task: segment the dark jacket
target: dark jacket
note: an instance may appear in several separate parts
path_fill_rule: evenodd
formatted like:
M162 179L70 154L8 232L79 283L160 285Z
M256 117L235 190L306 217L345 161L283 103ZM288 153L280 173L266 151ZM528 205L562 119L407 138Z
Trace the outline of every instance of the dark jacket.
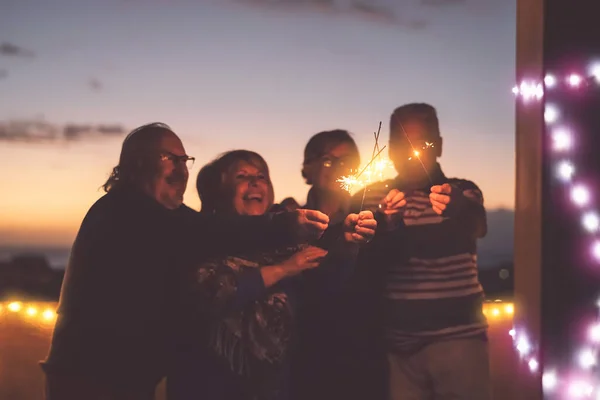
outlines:
M298 251L298 247L279 247L274 245L272 250L252 252L205 263L195 270L199 272L189 281L206 299L198 303L204 306L206 318L198 322L198 326L181 329L176 361L168 378L168 397L174 400L189 400L201 398L216 400L284 400L295 398L290 391L298 392L298 387L290 388L290 357L294 357L295 350L306 351L316 355L313 350L320 342L299 342L297 312L309 304L311 311L316 305L326 306L320 300L335 292L343 280L341 272L351 268L354 253L344 243L341 223L330 227L322 238L313 244L327 249L331 252L320 267L295 277L282 280L271 288L265 289L260 273L260 267L278 264ZM329 334L326 327L315 327L320 333ZM298 344L311 346L298 350Z
M261 217L222 217L200 214L184 206L177 210L167 210L150 197L135 190L115 189L101 198L91 207L83 221L72 249L62 288L58 311L58 318L49 355L43 366L49 372L55 371L75 376L94 377L107 384L121 385L156 385L165 374L170 355L173 331L190 310L182 300L193 303L193 292L182 290L182 283L189 279L189 265L208 258L228 253L292 242L291 214L268 215Z
M291 400L348 399L352 394L345 390L348 386L347 381L350 376L350 370L356 355L349 351L349 330L353 329L352 324L352 310L348 308L349 285L354 272L358 247L341 252L330 253L320 267L303 273L303 281L301 297L297 312L297 341L291 361ZM332 243L343 242L343 222L349 213L347 208L343 207L329 218L338 223L327 230L317 245L329 249ZM311 188L304 208L317 209L315 190Z
M284 248L216 259L202 264L197 268L196 278L190 282L203 300L199 304L204 310L204 316L196 327L187 328L181 332L174 369L168 378L168 398L180 400L204 398L214 400L278 400L287 399L286 387L288 351L294 336L295 320L295 308L301 276L286 278L269 288L265 288L260 270L264 266L280 264L300 249L297 245Z

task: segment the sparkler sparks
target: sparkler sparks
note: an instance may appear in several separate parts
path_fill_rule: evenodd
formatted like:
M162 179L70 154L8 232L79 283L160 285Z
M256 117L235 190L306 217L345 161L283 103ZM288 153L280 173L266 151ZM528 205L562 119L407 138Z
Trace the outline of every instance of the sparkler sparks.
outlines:
M413 153L413 155L416 155L416 158L420 163L422 167L430 182L430 183L434 184L429 173L425 165L421 159L420 156L421 153L417 150L416 149L411 140L402 123L400 123L400 126L406 138L409 143ZM426 146L423 146L422 150L433 147L433 143L426 142ZM408 159L410 160L413 158L411 157Z
M342 189L351 193L355 190L364 187L366 193L367 186L372 183L383 180L385 173L389 168L393 168L393 163L387 158L381 155L386 146L379 148L379 136L381 127L381 123L380 121L378 131L374 133L375 143L371 160L361 169L354 171L349 175L340 177L337 181ZM364 200L364 192L363 194L363 202Z
M337 181L342 189L351 193L361 188L366 188L368 185L378 181L382 181L387 171L394 168L393 162L386 157L380 155L385 146L380 150L378 140L380 131L375 132L375 144L372 158L366 166L359 170L355 171L349 175L340 177ZM411 154L408 158L409 161L416 160L420 162L425 172L430 180L429 174L425 166L421 160L424 151L428 151L435 147L433 142L427 142L419 149L411 142L403 127L402 128L405 134L410 143L411 149ZM381 129L381 122L378 128Z
M340 183L341 188L349 192L352 192L356 189L368 186L370 184L384 179L385 174L389 168L393 168L393 163L385 157L380 155L387 146L383 146L374 156L363 168L350 175L340 177L337 181Z
M418 159L420 159L421 153L422 152L413 148L412 153L412 157L411 155L408 159L409 161L413 159L413 157L416 157ZM434 147L434 143L426 142L425 143L421 150L426 150Z

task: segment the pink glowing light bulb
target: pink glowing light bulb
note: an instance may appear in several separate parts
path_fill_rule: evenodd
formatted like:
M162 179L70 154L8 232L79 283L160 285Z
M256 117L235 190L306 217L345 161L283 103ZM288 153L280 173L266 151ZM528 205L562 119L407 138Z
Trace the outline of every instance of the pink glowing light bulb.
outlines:
M572 135L566 128L560 128L553 131L552 135L553 143L553 147L555 151L565 151L571 149L573 144Z
M536 372L538 369L539 368L539 364L537 360L532 358L532 359L529 360L528 365L529 368L531 372Z
M542 378L542 382L543 388L545 392L553 392L556 388L558 384L558 379L557 375L555 371L547 371L549 372L544 372Z
M589 232L589 233L593 233L597 232L600 228L600 217L597 212L590 211L585 213L582 217L582 224L585 230Z
M527 355L532 351L532 347L529 341L525 336L522 336L517 339L516 349L522 357Z
M544 113L544 117L545 121L547 124L551 124L557 121L559 116L559 114L558 110L555 106L551 105L546 105Z
M568 394L570 399L576 399L588 397L592 395L594 388L591 384L585 381L579 380L570 383L568 387Z
M595 343L599 343L600 341L600 323L595 323L590 326L588 332L589 340Z
M583 79L580 75L576 74L570 74L567 79L567 83L572 87L579 87L581 84L583 80Z
M600 262L600 240L596 240L592 243L591 250L591 254L594 259L599 262ZM599 304L600 306L600 302L599 300Z
M581 350L578 357L579 365L584 369L589 369L596 365L597 361L596 355L594 351L593 350L588 348L588 349Z
M559 162L556 168L556 173L559 179L564 182L570 182L575 172L575 168L573 164L568 161L564 160L560 162Z
M528 82L522 81L518 87L514 87L512 91L516 95L521 96L525 101L532 99L538 99L538 100L542 98L544 93L543 88L543 84L539 83Z
M580 184L573 187L571 191L571 198L573 202L577 205L581 207L586 205L590 202L591 196L589 190L583 185Z
M590 75L593 76L596 81L596 82L600 83L600 63L594 63L590 68Z
M551 88L555 86L556 84L556 79L553 75L547 74L544 79L544 83L547 88Z

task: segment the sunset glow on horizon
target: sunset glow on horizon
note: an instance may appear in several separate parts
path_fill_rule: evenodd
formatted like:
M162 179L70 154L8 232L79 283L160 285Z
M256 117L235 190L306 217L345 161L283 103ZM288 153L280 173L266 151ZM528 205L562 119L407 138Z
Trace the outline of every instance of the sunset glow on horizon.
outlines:
M36 0L8 1L0 7L0 126L16 120L39 120L61 129L68 123L120 125L127 131L144 123L159 121L169 124L181 137L188 154L196 157L184 201L195 210L201 206L195 189L195 177L202 166L224 151L241 148L259 152L269 163L277 200L292 196L303 205L308 188L300 174L304 145L313 134L327 129L346 129L353 133L364 162L371 154L377 124L383 120L380 143L387 144L389 116L395 107L408 102L428 102L437 107L444 141L441 163L446 175L471 179L482 188L488 209L514 207L514 99L509 89L514 79L515 51L515 4L488 0L428 6L417 0L375 2L373 15L364 15L348 1L333 2L339 9L323 9L310 2L290 2L288 7L271 7L268 1L125 1L59 0L50 4ZM124 135L82 137L75 141L5 140L0 133L0 245L70 245L88 208L103 194L101 186L116 163Z

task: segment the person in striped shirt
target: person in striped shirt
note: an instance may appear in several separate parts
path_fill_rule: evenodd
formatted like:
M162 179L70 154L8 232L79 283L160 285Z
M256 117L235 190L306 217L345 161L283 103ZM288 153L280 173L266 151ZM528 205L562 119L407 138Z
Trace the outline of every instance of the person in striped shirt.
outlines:
M389 400L486 400L490 398L490 380L486 320L482 310L484 294L478 279L476 242L487 232L486 216L481 190L472 181L446 177L437 161L442 154L442 141L436 109L430 105L413 103L401 106L393 112L390 122L389 154L398 173L397 178L372 185L367 190L363 208L376 211L380 218L380 233L360 257L367 274L378 277L377 304L380 314L389 374ZM362 192L355 195L362 199Z

